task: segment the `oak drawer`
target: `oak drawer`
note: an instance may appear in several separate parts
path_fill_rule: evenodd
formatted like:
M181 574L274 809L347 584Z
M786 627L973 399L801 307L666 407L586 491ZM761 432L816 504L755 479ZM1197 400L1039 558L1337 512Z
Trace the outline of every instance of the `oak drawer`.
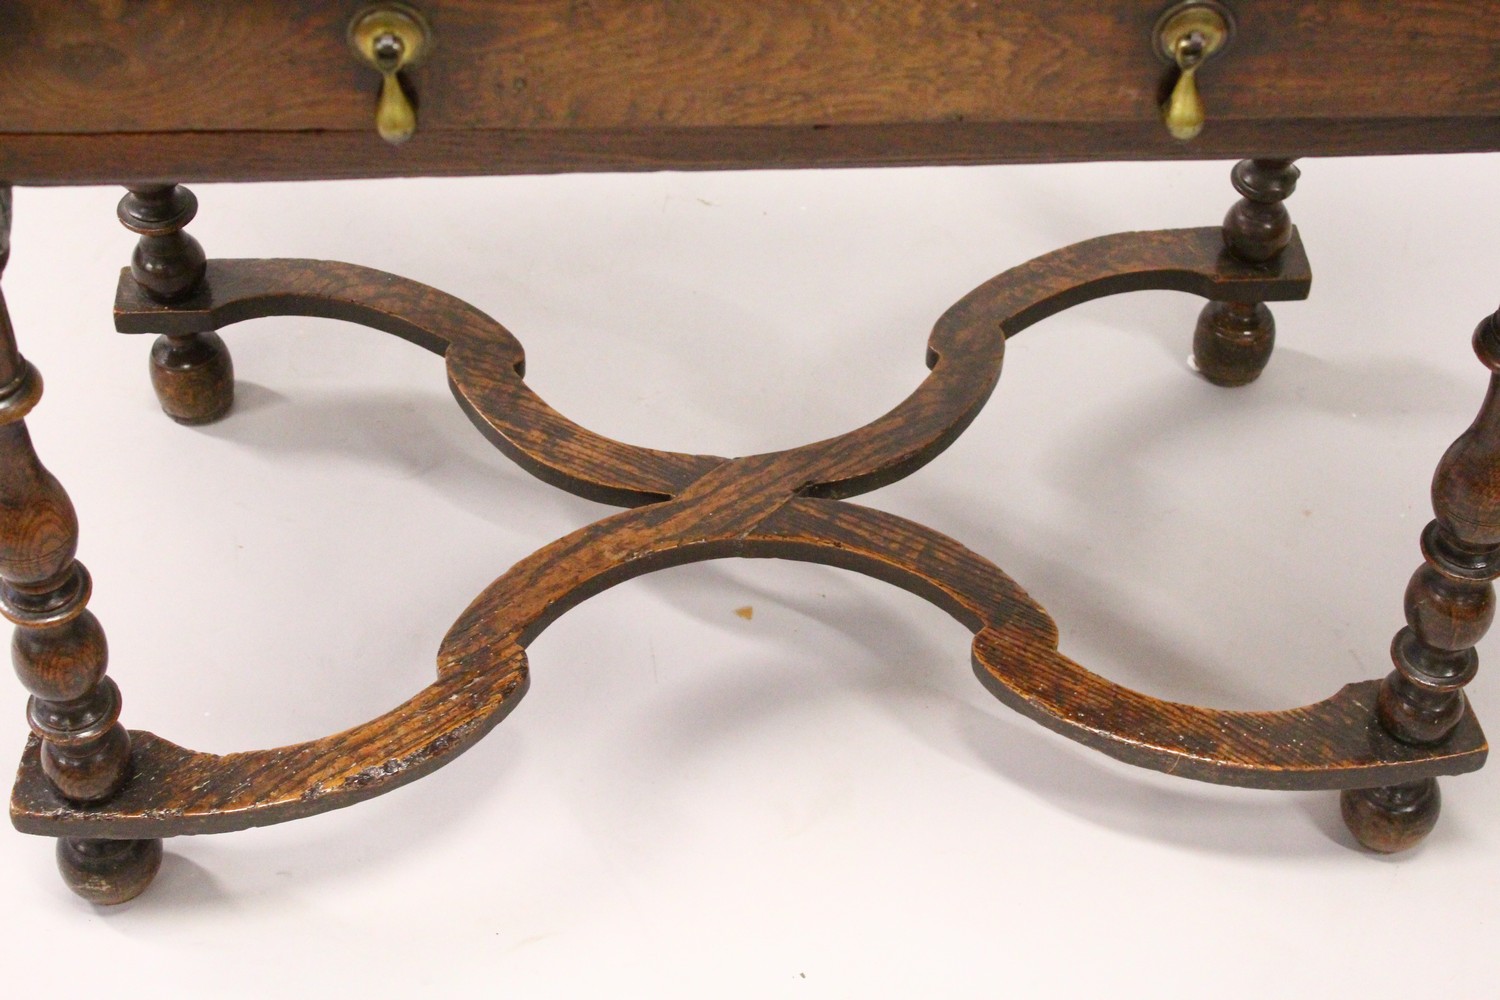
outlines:
M423 130L803 126L946 122L1116 122L1154 119L1163 69L1151 48L1151 33L1164 2L881 0L431 0L417 4L431 23L435 44L425 63L408 74L420 100ZM297 0L109 0L10 0L0 5L0 133L361 130L370 129L376 76L354 60L345 43L346 25L364 2ZM1202 72L1206 97L1216 120L1491 115L1500 113L1500 4L1371 0L1230 0L1240 25L1230 49Z

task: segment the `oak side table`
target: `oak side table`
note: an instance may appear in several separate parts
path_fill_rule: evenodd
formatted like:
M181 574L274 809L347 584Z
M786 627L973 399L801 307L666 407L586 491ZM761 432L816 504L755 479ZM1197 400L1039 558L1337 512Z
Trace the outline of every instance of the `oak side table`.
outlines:
M390 333L444 357L455 400L496 447L549 485L624 509L527 556L474 599L441 643L435 682L377 719L305 744L223 755L200 753L124 725L86 570L75 558L77 522L66 493L35 456L24 421L43 390L0 305L0 610L16 627L12 650L32 725L10 806L17 830L55 838L66 883L93 902L119 903L145 890L160 864L163 838L273 824L356 803L424 775L465 751L507 715L528 688L527 644L586 597L655 569L725 557L772 557L820 563L871 575L931 600L973 631L974 673L998 699L1048 728L1127 762L1198 780L1256 788L1340 790L1347 825L1370 850L1396 852L1424 838L1439 816L1438 777L1478 770L1488 747L1462 690L1478 668L1474 647L1492 622L1500 563L1500 317L1480 322L1474 348L1495 377L1475 423L1442 458L1389 676L1355 682L1315 705L1275 712L1224 711L1158 700L1113 683L1058 652L1058 626L1019 584L981 556L927 527L850 501L917 471L956 439L996 388L1006 341L1041 319L1093 298L1142 289L1174 289L1207 299L1192 339L1197 368L1210 382L1231 387L1254 381L1269 360L1276 328L1266 303L1308 295L1309 261L1284 204L1298 181L1297 157L1500 150L1500 4L1446 0L1122 0L1115 2L896 0L431 0L427 2L15 0L0 5L0 261L7 261L13 185L124 184L118 219L140 239L116 292L116 329L153 335L151 381L167 415L193 425L231 414L235 379L221 329L273 314L340 318ZM633 447L595 434L552 409L525 383L522 345L494 319L440 290L362 266L327 261L210 259L186 229L198 206L183 182L594 171L1187 158L1233 158L1237 200L1220 227L1106 235L1025 262L978 287L938 318L927 345L928 377L902 404L861 429L794 449L733 459Z

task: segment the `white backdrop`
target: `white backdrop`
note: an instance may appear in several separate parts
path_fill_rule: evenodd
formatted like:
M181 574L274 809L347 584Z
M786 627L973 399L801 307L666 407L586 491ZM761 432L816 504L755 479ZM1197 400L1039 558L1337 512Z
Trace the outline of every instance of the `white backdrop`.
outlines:
M1129 768L1054 736L993 701L970 673L966 630L912 595L833 569L758 561L694 565L632 582L576 608L532 646L533 689L513 715L473 751L428 779L356 808L262 831L174 841L154 888L127 907L97 912L63 890L46 840L0 833L7 989L31 996L81 976L116 996L425 995L468 987L513 997L910 996L1313 997L1492 994L1500 965L1491 935L1500 910L1500 784L1492 771L1444 782L1445 815L1426 846L1394 861L1353 850L1333 796L1218 789ZM1184 367L1198 301L1168 292L1094 302L1039 325L1012 343L998 395L966 436L929 468L862 501L932 524L997 562L1055 614L1066 652L1103 674L1156 695L1232 708L1291 708L1386 671L1437 458L1474 415L1486 383L1468 336L1500 299L1494 157L1308 161L1292 208L1315 268L1313 299L1277 306L1280 347L1261 383L1215 390ZM527 552L608 512L536 482L488 447L450 400L439 360L394 338L327 321L277 318L229 330L241 401L226 423L192 431L162 417L146 383L147 340L111 333L112 288L133 241L113 220L115 189L17 191L14 253L4 284L24 353L44 371L48 395L29 421L40 453L74 498L128 724L205 751L272 746L329 733L381 713L428 682L438 639L475 594ZM1216 224L1234 198L1224 163L201 186L195 234L213 256L327 256L390 270L440 286L493 313L527 345L530 384L576 421L631 443L731 455L789 446L853 428L887 409L920 380L926 332L946 306L991 275L1057 246L1112 231ZM1481 717L1500 727L1500 670L1486 669L1470 690ZM25 737L22 688L10 683L0 745L18 753Z

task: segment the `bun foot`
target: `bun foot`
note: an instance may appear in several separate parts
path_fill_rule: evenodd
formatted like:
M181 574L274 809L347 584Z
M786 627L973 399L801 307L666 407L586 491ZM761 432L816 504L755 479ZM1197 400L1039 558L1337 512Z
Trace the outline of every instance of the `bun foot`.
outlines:
M217 333L208 332L181 336L161 336L154 342L151 352L151 381L163 410L177 422L188 425L208 424L221 418L231 409L234 393L234 381L232 361L226 346Z
M1217 386L1234 387L1246 385L1258 378L1270 360L1275 341L1275 322L1270 310L1262 303L1209 302L1201 311L1195 330L1193 345L1193 366L1206 379Z
M57 863L64 880L76 894L96 905L114 905L126 902L141 894L153 880L161 865L163 851L161 839L111 840L60 838L57 842Z
M1240 161L1232 171L1232 182L1241 199L1227 213L1222 229L1226 254L1236 261L1273 271L1279 268L1280 257L1294 238L1294 228L1284 202L1294 192L1300 173L1291 159L1255 159ZM1200 314L1194 336L1193 365L1211 384L1227 387L1242 386L1254 381L1266 367L1274 345L1275 325L1271 312L1260 302L1209 302Z
M1440 812L1441 798L1436 780L1431 778L1413 783L1377 788L1347 790L1341 793L1341 811L1345 824L1361 845L1372 851L1388 854L1406 850L1419 844L1434 828Z

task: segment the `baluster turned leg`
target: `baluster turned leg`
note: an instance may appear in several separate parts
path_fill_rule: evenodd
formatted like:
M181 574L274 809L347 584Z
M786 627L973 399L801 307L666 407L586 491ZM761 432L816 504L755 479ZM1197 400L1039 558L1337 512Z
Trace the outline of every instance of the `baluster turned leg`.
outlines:
M31 728L42 741L41 758L44 771L62 797L80 804L107 800L125 783L129 773L130 739L118 718L122 701L116 684L105 676L108 644L97 618L85 608L91 592L89 574L74 558L78 536L76 515L67 494L36 456L24 419L42 395L40 374L19 355L3 299L0 295L0 612L15 625L11 656L19 678L32 696L27 710ZM154 877L161 860L161 840L102 840L61 838L56 849L59 867L70 887L90 901L107 904L123 902L140 893ZM10 189L0 185L0 271L9 256Z
M1396 668L1381 686L1378 715L1381 725L1396 738L1419 746L1443 743L1462 717L1467 706L1462 689L1475 675L1479 661L1474 647L1490 628L1496 610L1493 580L1500 576L1500 316L1499 312L1482 321L1473 337L1476 353L1492 374L1487 396L1474 423L1449 449L1438 466L1431 491L1436 519L1427 526L1421 538L1425 562L1412 577L1404 598L1407 626L1396 635L1391 651ZM1363 845L1378 852L1395 852L1415 845L1431 831L1439 815L1440 797L1435 778L1416 783L1343 792L1342 811L1346 824Z
M1293 227L1283 201L1293 194L1300 172L1291 159L1256 159L1242 161L1232 170L1232 182L1243 198L1231 208L1222 225L1226 247L1235 257L1253 264L1272 264L1290 243ZM1193 364L1206 379L1219 386L1241 386L1256 380L1269 361L1275 339L1275 319L1264 303L1209 302L1200 313L1194 335Z
M179 185L132 186L119 204L118 217L127 229L141 236L130 263L133 277L154 300L165 303L179 302L198 292L205 272L206 256L199 242L182 231L197 213L197 199L189 190ZM223 340L213 332L158 337L151 350L151 381L165 413L182 424L205 424L225 416L233 402L233 364Z

